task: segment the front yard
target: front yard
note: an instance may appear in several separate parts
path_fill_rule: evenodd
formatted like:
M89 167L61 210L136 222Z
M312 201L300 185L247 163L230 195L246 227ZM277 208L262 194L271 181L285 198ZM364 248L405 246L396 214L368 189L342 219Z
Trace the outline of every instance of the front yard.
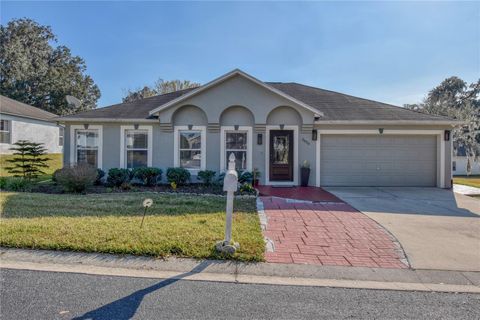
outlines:
M145 255L162 257L172 255L199 258L221 258L214 250L215 241L223 239L225 220L225 198L214 196L163 195L156 193L121 193L76 195L68 194L14 193L1 192L0 197L0 245L8 247L28 248ZM234 259L246 261L263 261L264 243L256 210L254 198L235 199L234 209L233 238L241 244L240 250L235 254ZM139 228L143 213L142 202L144 198L152 198L154 203L147 214L143 228Z
M471 176L454 176L453 179L453 183L456 184L464 185L469 186L480 188L480 176L478 175L475 175Z
M46 175L40 176L40 180L50 179L54 171L58 169L62 168L63 162L63 154L47 154L46 157L50 159L47 163L49 167L44 169ZM13 155L0 155L0 177L5 176L11 176L5 168L13 165L6 160L15 158Z

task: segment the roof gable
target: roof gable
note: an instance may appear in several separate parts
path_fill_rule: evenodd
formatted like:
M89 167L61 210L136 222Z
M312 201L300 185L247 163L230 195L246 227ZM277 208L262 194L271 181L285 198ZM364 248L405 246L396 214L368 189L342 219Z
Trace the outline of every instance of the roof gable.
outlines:
M267 83L263 82L244 72L238 69L236 69L222 76L217 78L206 84L194 89L186 94L181 96L166 103L150 111L149 115L159 114L157 113L161 111L171 107L188 99L198 95L236 76L239 76L258 85L271 92L275 94L280 96L285 99L316 114L322 114L322 112L317 109L310 106L304 102L293 97L280 90L268 85Z

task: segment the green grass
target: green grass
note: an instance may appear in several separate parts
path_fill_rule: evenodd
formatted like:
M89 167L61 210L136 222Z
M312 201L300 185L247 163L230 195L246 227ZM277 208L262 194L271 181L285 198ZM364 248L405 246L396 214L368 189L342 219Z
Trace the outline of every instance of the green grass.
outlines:
M159 257L172 255L199 258L223 258L214 251L215 242L223 239L225 219L225 198L212 196L163 195L153 193L128 193L73 195L69 194L55 195L35 193L0 193L0 245L9 247L82 251L155 256ZM264 243L255 206L255 199L236 199L233 227L233 239L241 244L241 249L231 258L244 261L263 261ZM154 204L147 213L143 229L140 226L143 210L141 204L145 197L153 198Z
M469 186L476 187L480 188L480 176L478 175L474 175L472 176L454 176L453 179L453 183L456 184L464 185Z
M51 176L55 170L62 168L63 164L63 155L61 154L48 154L47 157L51 159L48 163L49 167L44 169L45 175L40 176L40 180L44 180L52 178L51 177ZM0 176L11 176L5 168L10 166L13 165L5 160L12 159L14 155L0 155Z

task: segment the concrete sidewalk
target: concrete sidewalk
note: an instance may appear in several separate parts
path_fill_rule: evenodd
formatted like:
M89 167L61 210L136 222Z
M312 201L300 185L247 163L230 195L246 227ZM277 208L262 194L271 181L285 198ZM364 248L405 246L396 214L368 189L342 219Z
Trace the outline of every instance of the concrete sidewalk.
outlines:
M480 188L470 186L455 184L453 186L453 190L456 194L457 193L465 195L480 195Z
M121 256L117 255L16 249L0 248L0 268L20 269L46 271L67 272L103 275L155 278L179 278L187 280L266 284L335 287L419 291L458 292L480 293L480 272L467 272L428 270L394 269L307 265L259 263L245 263L226 261L182 259L172 258L165 260L146 257L140 257L125 255Z

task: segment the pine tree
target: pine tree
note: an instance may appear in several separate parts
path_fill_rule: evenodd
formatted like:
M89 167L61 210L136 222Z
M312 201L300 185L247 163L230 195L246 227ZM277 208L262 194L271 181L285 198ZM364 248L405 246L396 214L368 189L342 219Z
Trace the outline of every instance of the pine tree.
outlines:
M24 140L20 140L12 145L16 146L9 149L15 151L13 159L6 160L7 162L12 163L12 166L6 168L8 172L18 177L22 177L28 179L32 179L36 178L41 174L46 174L42 169L48 167L47 163L50 159L46 157L46 149L44 148L42 143L37 143Z

